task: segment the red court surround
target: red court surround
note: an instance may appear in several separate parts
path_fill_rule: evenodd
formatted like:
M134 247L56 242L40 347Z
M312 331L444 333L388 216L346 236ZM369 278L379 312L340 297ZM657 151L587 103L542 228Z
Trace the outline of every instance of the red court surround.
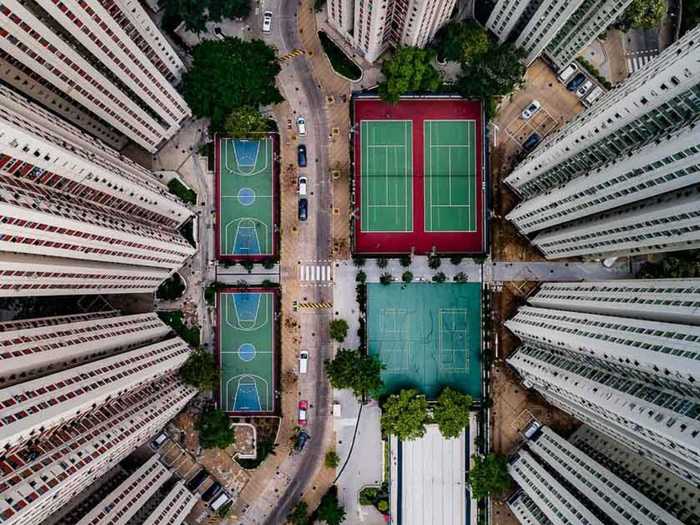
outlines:
M482 253L484 249L484 200L482 167L483 163L483 123L481 102L452 98L406 98L393 105L374 98L353 98L354 120L354 229L354 254L398 254L407 253L426 254L435 249L438 254L459 253ZM423 120L476 120L476 214L477 232L424 232L424 165ZM361 158L360 123L364 120L411 120L413 124L413 232L361 232Z

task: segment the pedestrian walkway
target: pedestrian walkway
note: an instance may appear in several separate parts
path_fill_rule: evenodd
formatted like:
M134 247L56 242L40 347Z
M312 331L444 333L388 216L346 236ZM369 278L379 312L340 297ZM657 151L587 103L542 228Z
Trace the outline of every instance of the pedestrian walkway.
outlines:
M334 278L333 266L329 260L322 261L312 261L299 264L299 279L302 285L328 286L332 286Z
M659 49L647 49L647 50L632 52L625 54L628 69L630 74L642 68L647 63L659 54Z

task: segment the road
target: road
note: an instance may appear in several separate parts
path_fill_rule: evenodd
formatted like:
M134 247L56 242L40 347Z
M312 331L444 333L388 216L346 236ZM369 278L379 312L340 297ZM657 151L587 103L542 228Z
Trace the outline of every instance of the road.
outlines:
M660 52L659 35L657 29L630 29L624 36L625 58L627 62L628 71L632 73L644 66L648 62L652 60Z

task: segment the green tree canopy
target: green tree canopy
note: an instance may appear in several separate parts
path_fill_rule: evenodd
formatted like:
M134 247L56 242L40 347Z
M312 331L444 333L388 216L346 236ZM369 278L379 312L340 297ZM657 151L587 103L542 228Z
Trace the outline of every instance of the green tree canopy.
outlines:
M454 21L447 24L440 32L437 45L438 55L441 58L462 63L470 61L483 54L489 49L490 43L487 32L476 22L456 22Z
M325 364L330 383L334 388L341 389L347 388L352 389L355 396L361 399L378 391L382 385L380 374L382 366L378 358L363 353L358 350L340 349L332 361L326 360Z
M427 398L414 389L405 389L396 394L389 396L382 407L381 425L382 431L386 434L392 434L402 441L416 439L425 435L425 424L429 422Z
M392 57L383 63L382 72L386 78L378 87L379 95L383 100L394 103L398 102L402 94L413 91L435 91L439 89L442 83L441 76L431 63L435 56L434 50L409 47L397 48Z
M185 99L196 117L210 117L214 131L222 131L226 117L235 109L245 106L254 107L280 102L283 100L275 84L275 78L280 69L274 50L260 40L245 42L237 38L227 38L223 40L206 40L193 49L193 65L183 78Z
M503 492L509 487L511 482L507 469L507 463L504 455L490 454L484 457L475 455L473 456L474 464L469 472L469 481L473 498L477 500L481 499L491 494L498 494Z
M493 96L502 96L510 93L521 83L525 72L525 67L522 61L525 55L523 51L512 44L507 43L499 46L491 46L487 52L480 56L478 60L463 63L461 74L456 84L457 90L464 96L468 98L487 98Z
M324 464L327 468L336 469L340 463L340 458L335 450L331 449L326 452L324 459Z
M339 502L337 495L337 488L333 485L324 495L317 510L318 519L330 525L340 525L344 520L346 513L343 506Z
M308 504L303 501L299 501L292 511L287 517L288 522L294 525L306 525L309 523L308 512Z
M250 0L159 0L159 6L164 9L164 16L170 18L175 17L185 22L186 29L197 34L206 31L206 23L209 21L218 22L225 18L239 18L248 16L250 12Z
M622 24L629 27L650 29L658 27L666 16L667 10L667 5L666 0L633 0L626 9L622 16Z
M218 383L218 370L213 355L201 349L196 349L190 353L188 358L179 371L181 377L184 382L197 388L202 391L211 391Z
M219 409L209 409L201 414L197 427L199 434L199 441L201 446L206 449L217 448L224 449L233 444L235 440L234 431L230 428L231 422L225 412Z
M262 133L268 131L268 122L257 109L249 106L242 106L232 110L226 119L224 125L224 129L227 134L235 138L242 138L249 137L255 133Z
M463 430L468 427L469 421L469 412L473 402L472 398L468 395L446 387L441 392L437 399L437 401L432 413L433 421L438 424L441 434L446 438L457 438Z
M347 335L349 327L348 323L343 319L335 319L329 322L329 334L331 338L339 342L343 341Z

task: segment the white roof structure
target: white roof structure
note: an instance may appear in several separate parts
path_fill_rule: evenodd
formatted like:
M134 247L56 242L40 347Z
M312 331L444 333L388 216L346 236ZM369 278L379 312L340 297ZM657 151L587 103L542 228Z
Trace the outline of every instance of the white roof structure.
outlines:
M467 505L465 431L456 439L445 439L441 434L437 425L427 425L425 435L420 439L402 442L401 464L400 525L465 525Z

